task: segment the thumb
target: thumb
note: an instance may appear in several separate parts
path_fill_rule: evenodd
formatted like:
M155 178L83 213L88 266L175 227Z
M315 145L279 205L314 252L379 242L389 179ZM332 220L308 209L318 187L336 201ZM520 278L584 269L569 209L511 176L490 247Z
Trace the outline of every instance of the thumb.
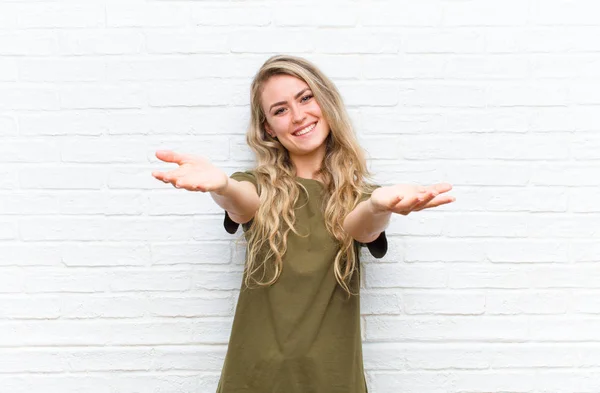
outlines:
M189 155L185 154L177 153L173 151L167 150L159 150L157 151L156 152L156 157L161 160L167 162L182 164L188 161L190 157Z

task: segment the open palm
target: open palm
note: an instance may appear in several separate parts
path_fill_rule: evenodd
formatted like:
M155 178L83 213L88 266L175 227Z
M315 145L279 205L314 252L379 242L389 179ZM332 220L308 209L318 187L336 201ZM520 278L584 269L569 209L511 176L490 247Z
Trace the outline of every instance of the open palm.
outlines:
M429 186L423 186L408 184L401 184L377 188L372 194L370 200L375 211L380 212L387 211L403 215L407 215L411 212L439 206L448 203L454 202L455 198L451 196L442 194L451 190L452 186L447 183L440 183Z
M213 191L218 192L226 187L228 182L228 175L223 171L209 162L208 160L202 157L178 153L166 150L156 151L156 157L164 162L175 163L179 165L176 169L166 172L153 171L152 175L156 178L166 183L170 183L177 188L182 188L191 191L197 191L204 192Z

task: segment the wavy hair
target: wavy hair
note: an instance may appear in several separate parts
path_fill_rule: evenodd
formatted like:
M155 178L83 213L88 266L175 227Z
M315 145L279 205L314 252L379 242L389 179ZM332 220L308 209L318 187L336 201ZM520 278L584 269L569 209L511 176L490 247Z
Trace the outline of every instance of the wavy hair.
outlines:
M246 136L247 143L256 155L257 166L254 171L258 185L260 205L246 234L248 244L245 270L246 276L245 283L249 288L252 275L263 267L263 279L267 262L274 268L273 277L266 281L252 280L260 286L269 286L276 282L283 268L283 256L287 249L287 236L290 230L301 237L294 225L295 219L294 208L302 190L308 194L306 188L295 179L296 172L287 150L279 141L268 134L265 128L266 117L261 104L261 96L266 82L274 75L291 75L304 81L309 87L330 127L330 133L326 140L326 152L318 174L323 180L325 190L323 212L327 230L336 239L340 247L334 262L335 277L340 286L351 296L350 284L354 271L358 269L357 250L354 246L354 239L343 230L343 219L356 207L362 195L371 193L374 188L364 181L371 177L366 165L365 155L357 140L341 96L333 82L314 65L303 58L286 55L277 55L269 58L261 67L255 76L251 85L251 117Z

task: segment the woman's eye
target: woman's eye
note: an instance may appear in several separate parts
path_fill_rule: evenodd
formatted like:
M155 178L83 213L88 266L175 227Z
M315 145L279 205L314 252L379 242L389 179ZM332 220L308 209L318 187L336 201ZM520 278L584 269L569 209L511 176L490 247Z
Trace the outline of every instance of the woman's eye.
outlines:
M313 95L310 95L310 94L303 97L302 97L301 101L304 102L308 101L309 99L313 97ZM274 115L278 115L282 110L283 112L283 108L280 108L274 112Z

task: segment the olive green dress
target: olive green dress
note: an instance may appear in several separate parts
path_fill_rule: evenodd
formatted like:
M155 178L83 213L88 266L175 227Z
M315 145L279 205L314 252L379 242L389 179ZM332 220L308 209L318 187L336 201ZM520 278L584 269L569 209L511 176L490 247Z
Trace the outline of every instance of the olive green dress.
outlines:
M243 280L234 317L229 344L216 393L368 393L363 367L359 296L352 296L348 301L346 292L339 286L334 275L334 262L338 247L326 228L321 210L323 184L316 180L296 178L309 192L308 202L305 193L301 192L295 213L297 230L308 237L301 237L290 231L288 235L288 248L283 257L283 270L277 282L269 287L245 288ZM355 243L355 247L366 246L375 257L380 258L387 252L387 241L384 231L378 239L368 244ZM232 179L251 182L256 186L256 179L251 171L232 173ZM225 229L230 233L235 233L239 225L232 221L225 211ZM359 277L355 272L350 287L354 294L360 291ZM244 232L250 227L248 223L243 225Z

